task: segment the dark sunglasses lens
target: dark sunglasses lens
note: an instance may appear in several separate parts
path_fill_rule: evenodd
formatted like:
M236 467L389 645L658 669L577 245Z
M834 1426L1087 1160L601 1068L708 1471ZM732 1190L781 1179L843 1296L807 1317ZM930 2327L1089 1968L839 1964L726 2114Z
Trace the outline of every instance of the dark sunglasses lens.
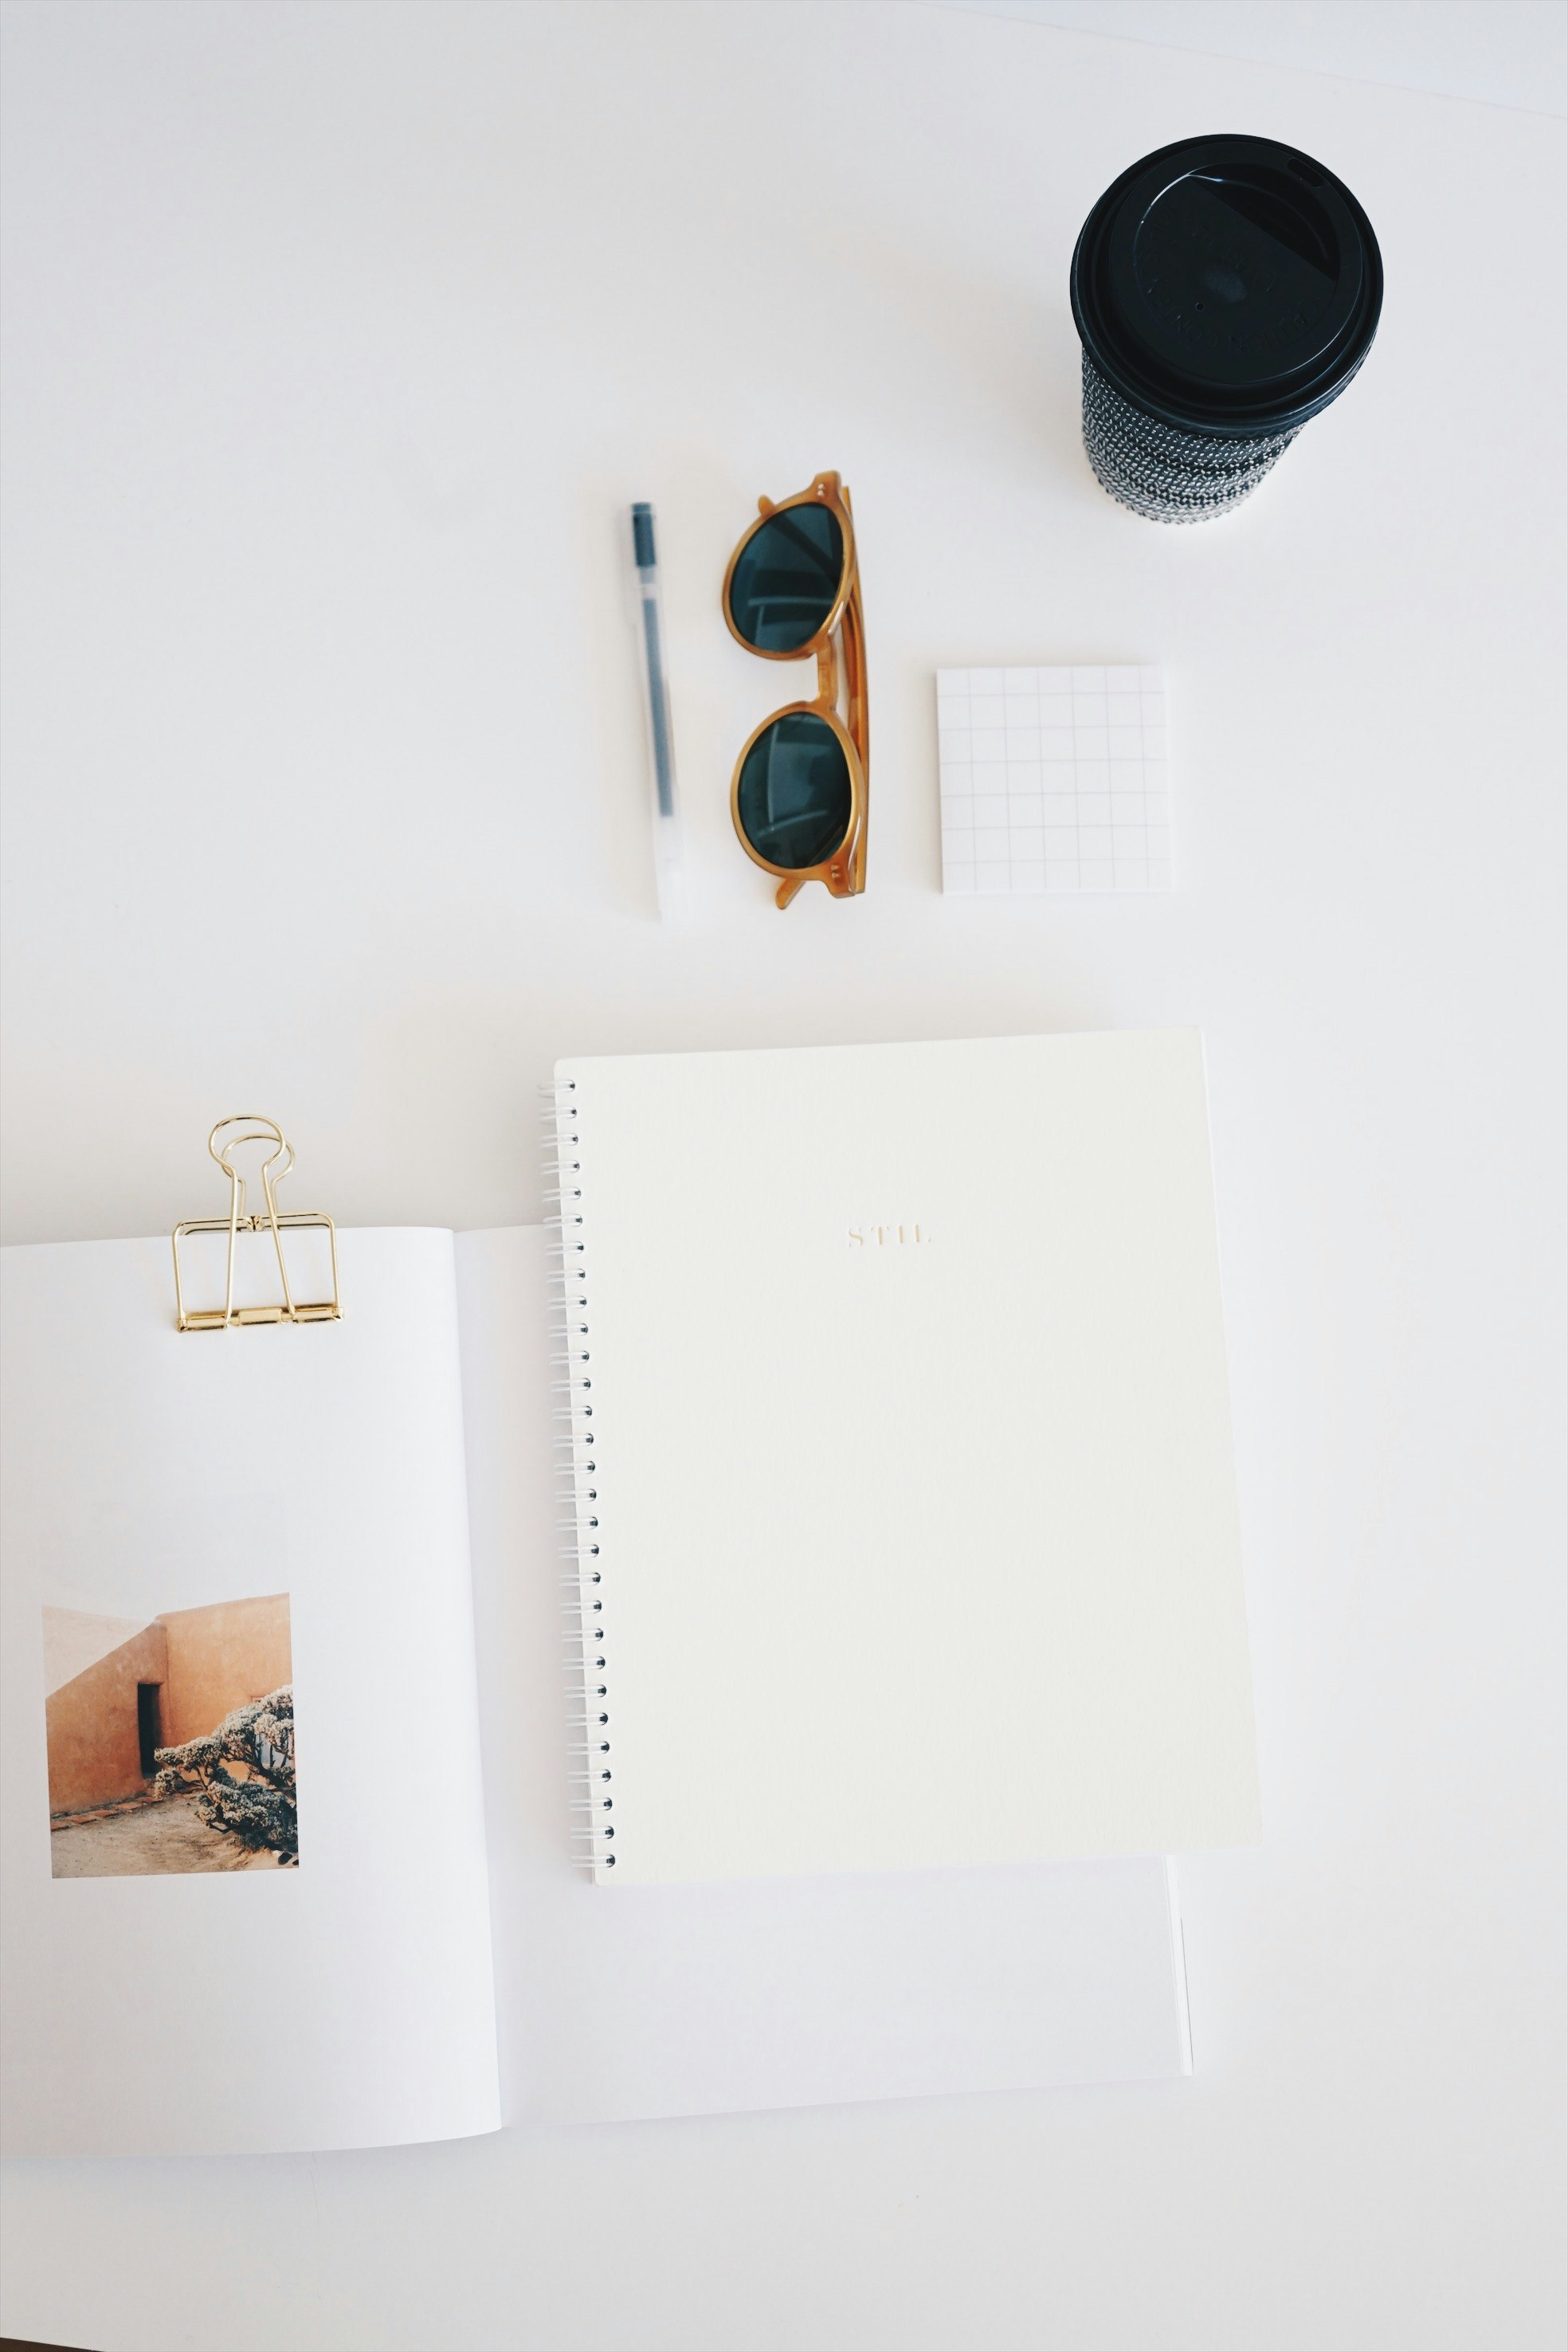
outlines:
M730 609L735 629L746 643L764 652L788 652L806 644L820 631L837 597L844 567L843 531L836 516L825 506L810 503L790 508L760 522L738 555L730 583Z
M780 718L763 730L745 755L736 792L740 826L759 856L774 866L796 871L825 864L842 845L850 825L853 800L849 764L839 739L823 719L797 711Z

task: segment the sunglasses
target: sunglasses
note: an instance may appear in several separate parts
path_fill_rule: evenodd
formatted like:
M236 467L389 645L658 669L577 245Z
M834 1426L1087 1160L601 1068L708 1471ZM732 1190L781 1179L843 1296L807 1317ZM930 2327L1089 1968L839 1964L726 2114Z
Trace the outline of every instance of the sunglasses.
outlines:
M780 503L759 499L759 517L735 548L724 577L722 603L727 624L738 642L767 660L795 660L816 655L818 668L816 698L788 704L760 725L743 747L731 781L731 814L741 844L755 863L779 878L776 904L785 908L806 881L820 879L834 898L855 896L865 888L868 743L863 617L849 497L836 472L818 475L808 489ZM838 712L841 672L847 716Z

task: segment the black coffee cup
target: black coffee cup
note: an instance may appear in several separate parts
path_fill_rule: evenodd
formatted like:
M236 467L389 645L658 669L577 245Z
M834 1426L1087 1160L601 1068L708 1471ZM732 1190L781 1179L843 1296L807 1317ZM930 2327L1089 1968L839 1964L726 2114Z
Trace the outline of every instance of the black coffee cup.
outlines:
M1072 257L1069 297L1083 351L1083 432L1095 476L1112 497L1150 520L1189 523L1225 512L1247 497L1309 420L1337 397L1362 364L1376 331L1383 295L1382 256L1366 214L1347 187L1313 158L1268 139L1223 133L1173 143L1132 164L1102 195L1086 220Z

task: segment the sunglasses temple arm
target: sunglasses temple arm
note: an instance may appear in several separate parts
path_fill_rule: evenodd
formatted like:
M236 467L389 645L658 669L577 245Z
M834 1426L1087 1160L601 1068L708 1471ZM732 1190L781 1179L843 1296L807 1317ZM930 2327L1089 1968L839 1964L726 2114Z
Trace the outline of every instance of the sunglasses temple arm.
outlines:
M850 888L857 893L864 888L868 819L868 718L862 612L858 572L843 614L841 628L847 707L847 728L859 757L865 795L851 862Z

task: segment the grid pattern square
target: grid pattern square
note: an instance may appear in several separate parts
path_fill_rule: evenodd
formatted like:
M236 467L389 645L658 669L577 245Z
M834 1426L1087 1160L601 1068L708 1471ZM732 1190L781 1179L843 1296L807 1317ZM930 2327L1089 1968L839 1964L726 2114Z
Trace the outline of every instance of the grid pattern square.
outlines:
M1158 667L1089 667L942 670L936 673L944 891L961 895L1149 891L1171 887L1165 693Z

